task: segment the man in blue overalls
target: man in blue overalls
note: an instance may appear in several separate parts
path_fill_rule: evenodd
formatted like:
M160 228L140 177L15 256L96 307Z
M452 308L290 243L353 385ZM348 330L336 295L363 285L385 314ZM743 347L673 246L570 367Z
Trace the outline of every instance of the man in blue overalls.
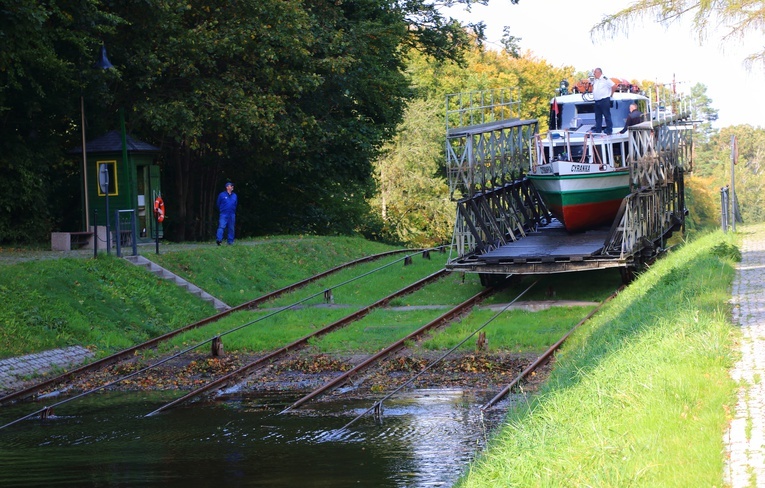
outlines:
M217 199L217 205L220 215L216 238L217 245L221 245L224 235L224 230L227 230L227 242L230 246L234 241L234 234L236 211L238 201L237 194L233 193L233 182L227 182L225 186L225 191L221 192Z

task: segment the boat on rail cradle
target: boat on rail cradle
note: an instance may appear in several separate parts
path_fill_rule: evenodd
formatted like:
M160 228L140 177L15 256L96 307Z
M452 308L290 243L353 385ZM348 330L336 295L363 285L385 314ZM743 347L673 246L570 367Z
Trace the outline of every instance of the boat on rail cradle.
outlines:
M642 267L663 252L674 232L683 231L686 215L684 175L692 170L694 124L689 97L675 93L674 83L654 86L647 97L636 89L622 89L613 95L612 114L615 134L608 137L593 134L594 106L589 90L560 93L551 100L549 129L539 136L539 119L522 119L519 90L511 88L449 94L446 98L446 162L450 196L457 205L450 257L445 268L453 272L478 273L485 287L503 283L508 276L562 273L618 268L626 284ZM626 122L630 103L636 103L647 120L636 123L634 115Z
M527 176L554 217L558 219L569 232L583 231L611 223L619 210L622 201L630 192L630 171L626 161L629 148L629 134L620 130L625 126L631 103L636 105L642 114L652 114L651 100L640 93L639 87L622 80L611 78L617 85L617 90L611 97L611 116L614 126L612 135L592 132L595 124L594 101L591 91L591 84L585 81L577 84L572 93L568 93L567 87L561 85L561 94L551 99L548 131L544 134L535 134L533 138L532 160Z

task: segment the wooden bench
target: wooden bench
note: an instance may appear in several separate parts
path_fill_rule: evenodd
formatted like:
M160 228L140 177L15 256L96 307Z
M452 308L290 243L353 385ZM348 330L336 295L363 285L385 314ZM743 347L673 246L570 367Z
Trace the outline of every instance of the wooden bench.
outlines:
M51 248L55 251L66 251L83 248L88 249L93 249L93 232L53 232L51 235Z

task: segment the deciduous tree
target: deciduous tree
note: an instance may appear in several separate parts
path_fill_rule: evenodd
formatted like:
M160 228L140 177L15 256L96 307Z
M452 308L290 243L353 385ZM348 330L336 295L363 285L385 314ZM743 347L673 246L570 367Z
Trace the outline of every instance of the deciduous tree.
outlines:
M635 21L651 17L661 24L668 25L682 18L690 18L693 30L697 33L700 42L706 39L712 30L721 27L728 30L723 35L723 42L740 41L753 34L761 35L765 30L765 6L761 0L727 0L717 1L695 0L637 0L624 9L606 16L593 28L593 32L610 35L620 32L628 32L630 27ZM750 64L765 65L765 48L751 52L744 61Z

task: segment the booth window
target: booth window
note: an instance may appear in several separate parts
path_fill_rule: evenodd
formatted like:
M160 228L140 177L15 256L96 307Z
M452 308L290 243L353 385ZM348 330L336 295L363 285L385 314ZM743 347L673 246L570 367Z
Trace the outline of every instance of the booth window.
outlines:
M98 184L101 165L106 165L108 170L109 178L109 196L117 196L119 193L118 189L119 189L117 178L117 164L116 160L105 160L100 161L96 161L96 183L98 194L98 196L102 196L106 195L102 191L100 185Z

